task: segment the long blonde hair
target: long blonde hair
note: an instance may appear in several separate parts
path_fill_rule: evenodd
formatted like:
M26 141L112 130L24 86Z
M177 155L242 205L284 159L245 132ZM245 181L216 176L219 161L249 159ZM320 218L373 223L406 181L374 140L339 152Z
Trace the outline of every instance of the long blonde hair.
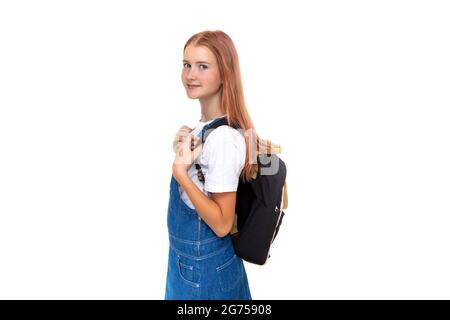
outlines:
M214 55L217 61L222 83L221 112L227 115L228 124L231 126L237 126L243 131L246 144L246 158L244 167L240 176L246 181L255 178L258 170L257 157L258 154L275 154L281 152L281 147L272 143L271 141L261 139L257 134L253 123L246 107L241 78L238 55L233 42L227 34L220 30L212 31L207 30L195 34L188 39L183 49L183 52L188 45L208 47ZM256 153L252 146L256 145Z

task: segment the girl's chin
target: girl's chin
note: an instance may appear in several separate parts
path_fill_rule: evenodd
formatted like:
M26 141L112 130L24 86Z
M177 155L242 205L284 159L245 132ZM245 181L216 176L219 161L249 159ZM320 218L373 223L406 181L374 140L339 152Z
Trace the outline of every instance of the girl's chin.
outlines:
M188 90L187 93L188 96L194 98L198 98L202 96L203 96L205 95L199 92L195 92Z
M195 99L200 98L199 95L190 93L187 94L190 99Z

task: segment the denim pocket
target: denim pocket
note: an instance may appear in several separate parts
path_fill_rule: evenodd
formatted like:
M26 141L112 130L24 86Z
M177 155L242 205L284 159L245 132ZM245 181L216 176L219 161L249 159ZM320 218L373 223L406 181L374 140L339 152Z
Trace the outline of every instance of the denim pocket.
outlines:
M243 274L243 266L241 261L235 253L231 258L222 265L216 268L219 275L219 280L222 291L230 291L234 289L238 283L242 280Z
M200 287L199 278L200 276L198 270L193 266L186 263L183 263L178 257L178 268L180 277L183 281L189 285L197 288Z

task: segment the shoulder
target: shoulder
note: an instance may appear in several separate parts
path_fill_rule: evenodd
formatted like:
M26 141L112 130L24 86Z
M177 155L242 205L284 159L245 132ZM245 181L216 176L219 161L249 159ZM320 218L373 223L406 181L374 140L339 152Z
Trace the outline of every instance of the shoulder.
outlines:
M220 144L228 143L232 143L235 147L240 148L245 147L245 140L243 135L240 130L239 130L227 125L223 125L213 130L208 136L205 142L205 148L208 145L220 146Z
M236 162L240 162L245 161L246 153L246 146L244 137L239 130L227 125L223 125L213 130L208 136L204 144L204 149L202 153L204 157L204 161L207 162L219 159L235 159Z

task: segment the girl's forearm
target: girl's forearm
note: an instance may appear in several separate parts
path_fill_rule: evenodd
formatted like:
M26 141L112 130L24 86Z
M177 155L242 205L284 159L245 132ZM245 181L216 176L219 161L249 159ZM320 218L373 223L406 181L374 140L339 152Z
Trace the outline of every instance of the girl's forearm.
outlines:
M187 194L199 215L211 228L217 235L221 237L229 233L225 231L227 228L222 212L218 204L214 201L207 197L195 184L189 176L185 170L177 171L175 168L174 173L174 177L178 182L182 188Z

